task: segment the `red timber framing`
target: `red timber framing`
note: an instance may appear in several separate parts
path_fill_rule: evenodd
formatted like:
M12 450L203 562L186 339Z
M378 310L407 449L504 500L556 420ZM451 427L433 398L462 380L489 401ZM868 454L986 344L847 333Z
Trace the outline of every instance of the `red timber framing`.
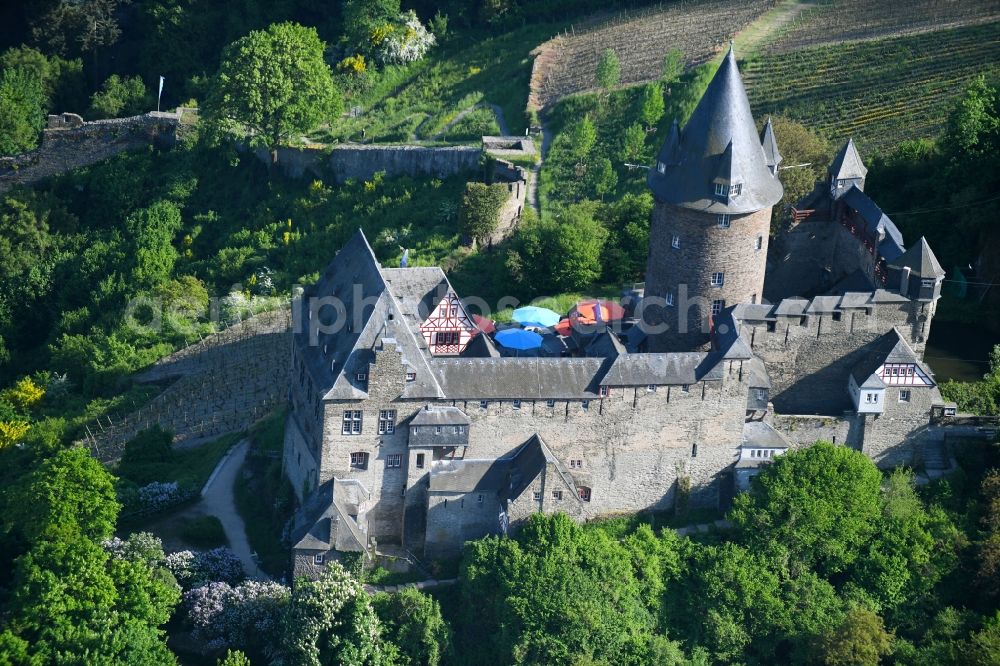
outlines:
M928 377L914 364L885 364L880 370L878 374L886 385L899 386L929 386L933 384Z
M448 292L432 311L425 322L420 326L420 330L432 354L437 355L456 355L462 352L477 331L476 327L471 317L467 314L455 292Z

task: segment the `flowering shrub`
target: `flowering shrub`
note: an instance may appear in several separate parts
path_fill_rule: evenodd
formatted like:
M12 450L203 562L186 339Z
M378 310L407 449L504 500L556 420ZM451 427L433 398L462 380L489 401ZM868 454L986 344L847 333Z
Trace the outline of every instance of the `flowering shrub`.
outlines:
M4 392L4 396L12 403L25 411L29 410L39 403L45 395L45 389L39 386L29 377L23 377L11 388Z
M397 23L380 25L374 29L371 36L372 43L375 47L377 59L383 64L403 64L421 60L435 43L435 37L420 22L415 13L411 10L400 15Z
M153 534L148 532L140 532L130 535L127 540L116 537L105 540L102 545L112 558L129 561L140 561L153 568L165 565L165 556L161 540Z
M272 582L247 581L235 587L223 582L212 582L184 593L184 606L196 636L210 647L246 646L255 642L271 639L278 628L291 593L288 587Z
M193 552L189 550L179 551L166 556L166 566L185 590L205 585L212 582L223 582L235 585L245 578L241 561L229 548L220 547L207 551Z
M337 66L338 71L357 76L363 75L367 69L367 64L364 55L360 54L357 54L347 57L340 61Z
M30 428L30 424L23 421L0 421L0 450L18 442L27 433Z
M155 511L171 506L183 500L184 496L175 480L171 482L152 482L138 489L138 501L141 507L146 510Z

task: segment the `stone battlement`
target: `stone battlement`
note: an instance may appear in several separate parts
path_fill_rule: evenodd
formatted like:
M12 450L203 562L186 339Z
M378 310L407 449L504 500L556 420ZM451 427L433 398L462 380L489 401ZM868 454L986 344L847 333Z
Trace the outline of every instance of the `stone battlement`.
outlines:
M30 185L52 176L94 164L122 152L150 145L169 147L175 143L181 113L152 112L132 117L83 122L80 116L70 113L49 116L47 129L43 130L41 144L37 149L20 155L0 158L0 193L19 185Z

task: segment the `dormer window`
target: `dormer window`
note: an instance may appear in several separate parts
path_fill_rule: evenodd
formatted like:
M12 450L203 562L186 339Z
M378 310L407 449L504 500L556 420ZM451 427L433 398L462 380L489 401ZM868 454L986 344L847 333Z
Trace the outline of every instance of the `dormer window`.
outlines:
M742 190L742 183L736 183L729 185L719 183L715 183L715 195L721 197L733 197L741 195Z
M360 382L366 382L367 380L367 374L362 372L358 372L360 373L357 373L357 381Z
M671 247L674 249L679 249L680 247L680 237L676 235L674 235L673 237L672 235Z
M416 378L416 373L414 372L407 372L406 375L406 381L409 382L414 382Z
M658 173L663 174L664 174L666 169L666 165L663 161L658 161L657 164L657 169Z

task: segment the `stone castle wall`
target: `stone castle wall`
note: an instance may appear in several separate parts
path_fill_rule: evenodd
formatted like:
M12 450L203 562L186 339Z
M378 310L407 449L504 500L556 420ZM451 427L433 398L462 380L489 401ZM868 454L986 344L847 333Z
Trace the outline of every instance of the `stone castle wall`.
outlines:
M125 118L85 122L73 113L50 117L49 128L44 130L40 146L33 151L12 157L0 157L0 192L5 192L18 185L30 185L47 178L97 163L122 152L147 146L170 147L175 143L181 113L151 112L147 114Z
M842 225L832 220L824 213L817 212L802 221L792 223L775 238L768 252L767 277L764 288L764 296L770 303L793 297L807 297L826 291L839 280L861 269L870 279L874 276L875 256Z
M665 321L669 329L666 334L653 336L650 341L650 351L690 351L707 342L707 334L702 332L702 323L709 316L712 300L724 300L727 306L743 303L756 303L762 300L771 212L769 208L751 214L730 216L730 225L726 228L720 227L716 216L658 202L654 208L651 225L649 263L646 275L646 297L665 298L668 293L673 295L675 306L650 311L651 322ZM711 275L717 272L724 272L724 285L716 287L711 285ZM687 308L682 288L686 288L687 300L698 299ZM673 237L678 236L679 247L673 247Z
M415 177L428 176L442 178L479 169L482 152L479 148L467 146L431 147L406 145L356 145L302 147L278 147L278 168L287 176L292 178L332 176L336 182L342 183L349 179L360 180L370 180L377 172L385 172L388 177L407 176ZM262 147L253 152L264 163L271 164L270 152Z
M865 347L895 326L918 355L922 356L926 341L923 335L925 320L934 304L913 301L872 304L864 307L778 318L774 323L741 321L739 327L741 335L749 342L753 352L765 362L772 384L771 399L777 412L789 414L815 414L836 416L851 408L847 389L849 374L865 354Z
M691 479L693 504L715 505L726 469L736 460L745 417L748 386L741 382L737 361L723 382L703 382L687 388L661 386L657 390L612 388L608 397L588 402L559 400L551 407L544 401L523 401L518 409L512 401L490 401L484 409L479 402L448 401L471 417L470 442L465 458L492 459L507 455L538 433L559 460L583 459L583 469L570 471L575 484L592 489L591 501L581 504L569 495L551 505L551 510L571 510L579 504L581 517L594 517L618 512L672 507L678 475ZM332 477L358 479L373 495L367 507L368 533L382 543L399 542L403 533L404 514L409 517L418 508L426 513L425 474L430 471L430 458L425 459L425 470L416 470L416 455L427 450L408 449L408 422L427 402L393 399L401 393L396 384L405 380L405 370L395 351L379 352L368 376L369 398L361 402L325 402L322 452L318 480L320 484ZM485 512L453 524L496 525L497 513L467 499L464 510ZM343 411L361 409L364 414L362 435L341 434ZM378 412L387 409L396 410L396 430L392 435L377 435ZM350 467L351 452L368 452L370 461L366 470ZM400 468L386 468L386 458L398 453L404 462ZM428 516L418 532L433 528L437 516ZM459 510L449 504L448 512Z

